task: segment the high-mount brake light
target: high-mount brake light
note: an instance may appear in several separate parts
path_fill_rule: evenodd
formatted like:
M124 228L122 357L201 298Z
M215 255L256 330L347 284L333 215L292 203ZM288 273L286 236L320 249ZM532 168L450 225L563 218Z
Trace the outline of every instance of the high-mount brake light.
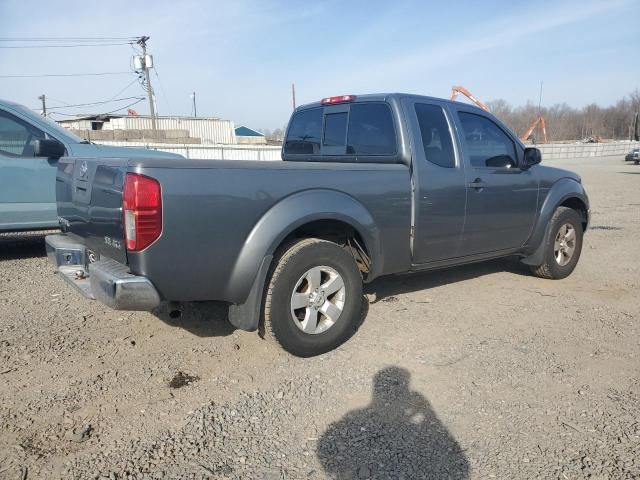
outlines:
M127 250L132 252L141 251L158 239L162 231L162 205L160 184L157 180L140 174L127 173L125 179L122 204L126 246Z
M351 102L355 101L356 97L355 95L344 95L340 96L334 96L325 98L321 100L321 104L324 105L329 105L343 103Z

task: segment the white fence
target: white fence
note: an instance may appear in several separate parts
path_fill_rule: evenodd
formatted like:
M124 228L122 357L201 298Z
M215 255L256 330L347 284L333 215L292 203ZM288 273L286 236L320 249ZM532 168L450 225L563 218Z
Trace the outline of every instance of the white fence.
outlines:
M543 154L543 159L581 158L584 157L610 156L618 155L623 156L630 152L632 148L637 148L640 144L640 142L624 141L615 141L617 142L597 143L554 144L540 144L535 146L541 150Z
M114 146L119 146L135 148L143 148L176 153L191 159L211 159L272 161L281 160L281 147L275 146L227 145L221 144L217 145L183 144L170 144L160 143L152 144L141 142L96 141L95 143Z
M138 148L144 148L175 153L191 159L257 160L262 161L272 161L281 160L281 147L277 146L225 145L174 144L134 142L95 141L100 144ZM554 159L625 155L632 149L640 146L640 142L622 141L615 142L587 144L583 143L567 144L539 144L535 146L543 152L543 159Z

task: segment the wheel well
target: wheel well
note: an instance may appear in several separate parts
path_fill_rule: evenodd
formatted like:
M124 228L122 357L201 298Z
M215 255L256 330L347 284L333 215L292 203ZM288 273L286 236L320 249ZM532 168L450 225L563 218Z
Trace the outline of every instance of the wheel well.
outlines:
M583 201L576 197L572 197L565 200L560 206L566 207L578 211L581 215L583 220L582 221L583 230L586 230L588 221L588 212L586 206Z
M340 245L351 253L363 275L370 271L371 262L370 253L364 240L357 230L347 223L339 220L327 220L314 221L300 226L293 231L281 242L280 246L299 238L319 238L330 241Z

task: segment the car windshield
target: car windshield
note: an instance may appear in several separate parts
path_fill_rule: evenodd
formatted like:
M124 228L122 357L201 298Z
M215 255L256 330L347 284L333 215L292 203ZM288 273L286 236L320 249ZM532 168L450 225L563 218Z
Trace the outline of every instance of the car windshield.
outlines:
M90 143L66 129L62 127L54 121L49 118L40 116L31 110L21 105L11 105L12 108L37 123L44 121L50 129L59 134L69 141L77 143Z

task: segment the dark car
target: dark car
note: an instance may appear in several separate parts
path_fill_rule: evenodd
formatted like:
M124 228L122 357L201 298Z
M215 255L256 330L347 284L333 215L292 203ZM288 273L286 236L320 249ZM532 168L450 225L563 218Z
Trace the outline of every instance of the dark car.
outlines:
M629 162L633 161L635 165L636 165L640 164L640 148L635 148L629 152L625 157L625 162Z

